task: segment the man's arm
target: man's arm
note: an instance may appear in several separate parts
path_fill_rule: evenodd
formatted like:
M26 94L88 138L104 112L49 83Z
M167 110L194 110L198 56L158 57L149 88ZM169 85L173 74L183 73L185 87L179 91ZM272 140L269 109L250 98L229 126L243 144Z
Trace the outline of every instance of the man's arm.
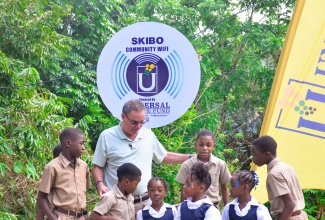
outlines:
M90 220L124 220L118 217L113 217L109 216L101 215L95 211L92 211L91 215L90 216Z
M39 191L38 193L37 202L37 206L39 206L43 211L49 220L56 220L57 218L52 212L49 207L48 202L47 195L49 195L43 192Z
M221 184L221 192L222 198L224 205L228 204L229 202L229 197L228 186L226 182L225 184Z
M279 219L280 220L289 220L293 211L295 207L295 203L293 199L292 198L291 193L287 193L289 194L285 194L281 196L280 196L284 204L284 208Z
M182 163L188 159L189 159L189 154L182 154L171 152L167 152L167 153L165 157L162 162L164 163L171 164L178 164Z
M99 181L103 181L103 177L104 167L101 167L95 164L94 163L93 170L93 177L96 187L97 190L99 195L100 196L105 193L109 191L110 189L106 186L105 186L103 182L97 182Z

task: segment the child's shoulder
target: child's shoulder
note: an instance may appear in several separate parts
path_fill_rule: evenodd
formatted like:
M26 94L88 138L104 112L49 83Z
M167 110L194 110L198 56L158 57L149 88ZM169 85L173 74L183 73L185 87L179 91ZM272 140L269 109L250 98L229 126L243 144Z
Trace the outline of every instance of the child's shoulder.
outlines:
M88 167L88 164L83 160L79 158L77 158L77 161L82 165Z
M164 205L166 208L170 208L174 210L175 209L176 211L176 207L177 206L173 205L167 203L164 203Z
M112 202L117 200L117 198L115 194L114 189L112 189L107 192L101 195L100 198L101 201L108 201Z
M212 154L211 155L211 159L210 159L212 163L218 164L219 166L219 164L226 165L226 162L223 160Z
M56 167L60 165L60 160L58 156L57 158L55 158L48 162L45 166L45 168L50 169L48 168Z

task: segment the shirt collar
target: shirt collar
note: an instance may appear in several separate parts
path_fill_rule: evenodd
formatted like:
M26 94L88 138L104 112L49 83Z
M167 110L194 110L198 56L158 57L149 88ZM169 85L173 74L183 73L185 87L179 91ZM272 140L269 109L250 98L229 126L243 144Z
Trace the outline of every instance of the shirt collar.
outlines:
M138 132L134 140L132 140L126 136L122 129L121 124L122 126L122 121L121 121L118 126L117 133L117 134L121 140L127 140L133 142L137 140L142 138L144 134L144 129L142 126L141 128Z
M213 163L214 164L218 163L217 162L217 157L213 157L212 153L211 155L208 162L203 163L206 165ZM202 162L198 159L198 155L197 154L191 158L194 162Z
M275 157L267 166L267 170L268 172L273 168L275 164L279 162L281 160L277 157Z
M188 201L188 204L201 204L205 203L209 204L213 204L209 198L209 197L205 195L206 196L202 199L195 202L192 202L192 197L187 198L186 201Z
M123 199L128 200L130 195L125 196L120 190L117 185L116 183L113 187L113 189L117 197L121 198L125 198Z
M173 207L169 204L164 203L161 208L160 210L163 208L171 208ZM142 209L145 210L149 210L150 208L154 209L150 206L152 205L147 205Z
M58 157L61 164L62 164L65 169L67 167L71 164L72 165L70 161L65 158L61 152L59 156L60 157ZM78 158L75 158L76 162L76 165L79 165L80 162Z
M258 206L259 204L259 202L252 196L251 195L251 199L247 204L247 205L251 205ZM238 199L239 198L234 199L230 204L234 204L235 205L239 204Z

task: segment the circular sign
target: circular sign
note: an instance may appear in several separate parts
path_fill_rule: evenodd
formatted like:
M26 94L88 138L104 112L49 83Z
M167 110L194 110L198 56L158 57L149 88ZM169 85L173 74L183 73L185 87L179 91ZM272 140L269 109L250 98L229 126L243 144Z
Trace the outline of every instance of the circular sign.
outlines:
M163 126L173 122L183 115L188 109L197 95L200 83L200 67L198 57L195 50L187 38L175 29L165 24L154 22L141 22L126 27L115 34L108 42L105 46L99 58L97 69L97 82L99 93L105 105L114 116L121 119L121 114L124 103L132 99L137 99L143 102L146 108L146 127L151 128Z

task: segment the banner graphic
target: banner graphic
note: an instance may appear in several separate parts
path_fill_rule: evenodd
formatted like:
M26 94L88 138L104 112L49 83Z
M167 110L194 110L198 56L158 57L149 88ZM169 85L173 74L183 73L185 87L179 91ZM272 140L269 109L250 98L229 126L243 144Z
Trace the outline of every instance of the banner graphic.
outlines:
M298 0L295 7L293 17L290 23L273 84L261 132L261 135L270 135L277 141L278 145L277 155L280 159L294 167L296 171L301 185L303 189L325 189L325 124L325 119L324 115L325 109L325 18L324 14L325 0L315 0L311 1L303 0ZM266 166L258 168L253 164L252 170L257 168L257 172L261 178L260 185L257 190L253 190L253 195L262 203L268 201L265 184L267 173Z

